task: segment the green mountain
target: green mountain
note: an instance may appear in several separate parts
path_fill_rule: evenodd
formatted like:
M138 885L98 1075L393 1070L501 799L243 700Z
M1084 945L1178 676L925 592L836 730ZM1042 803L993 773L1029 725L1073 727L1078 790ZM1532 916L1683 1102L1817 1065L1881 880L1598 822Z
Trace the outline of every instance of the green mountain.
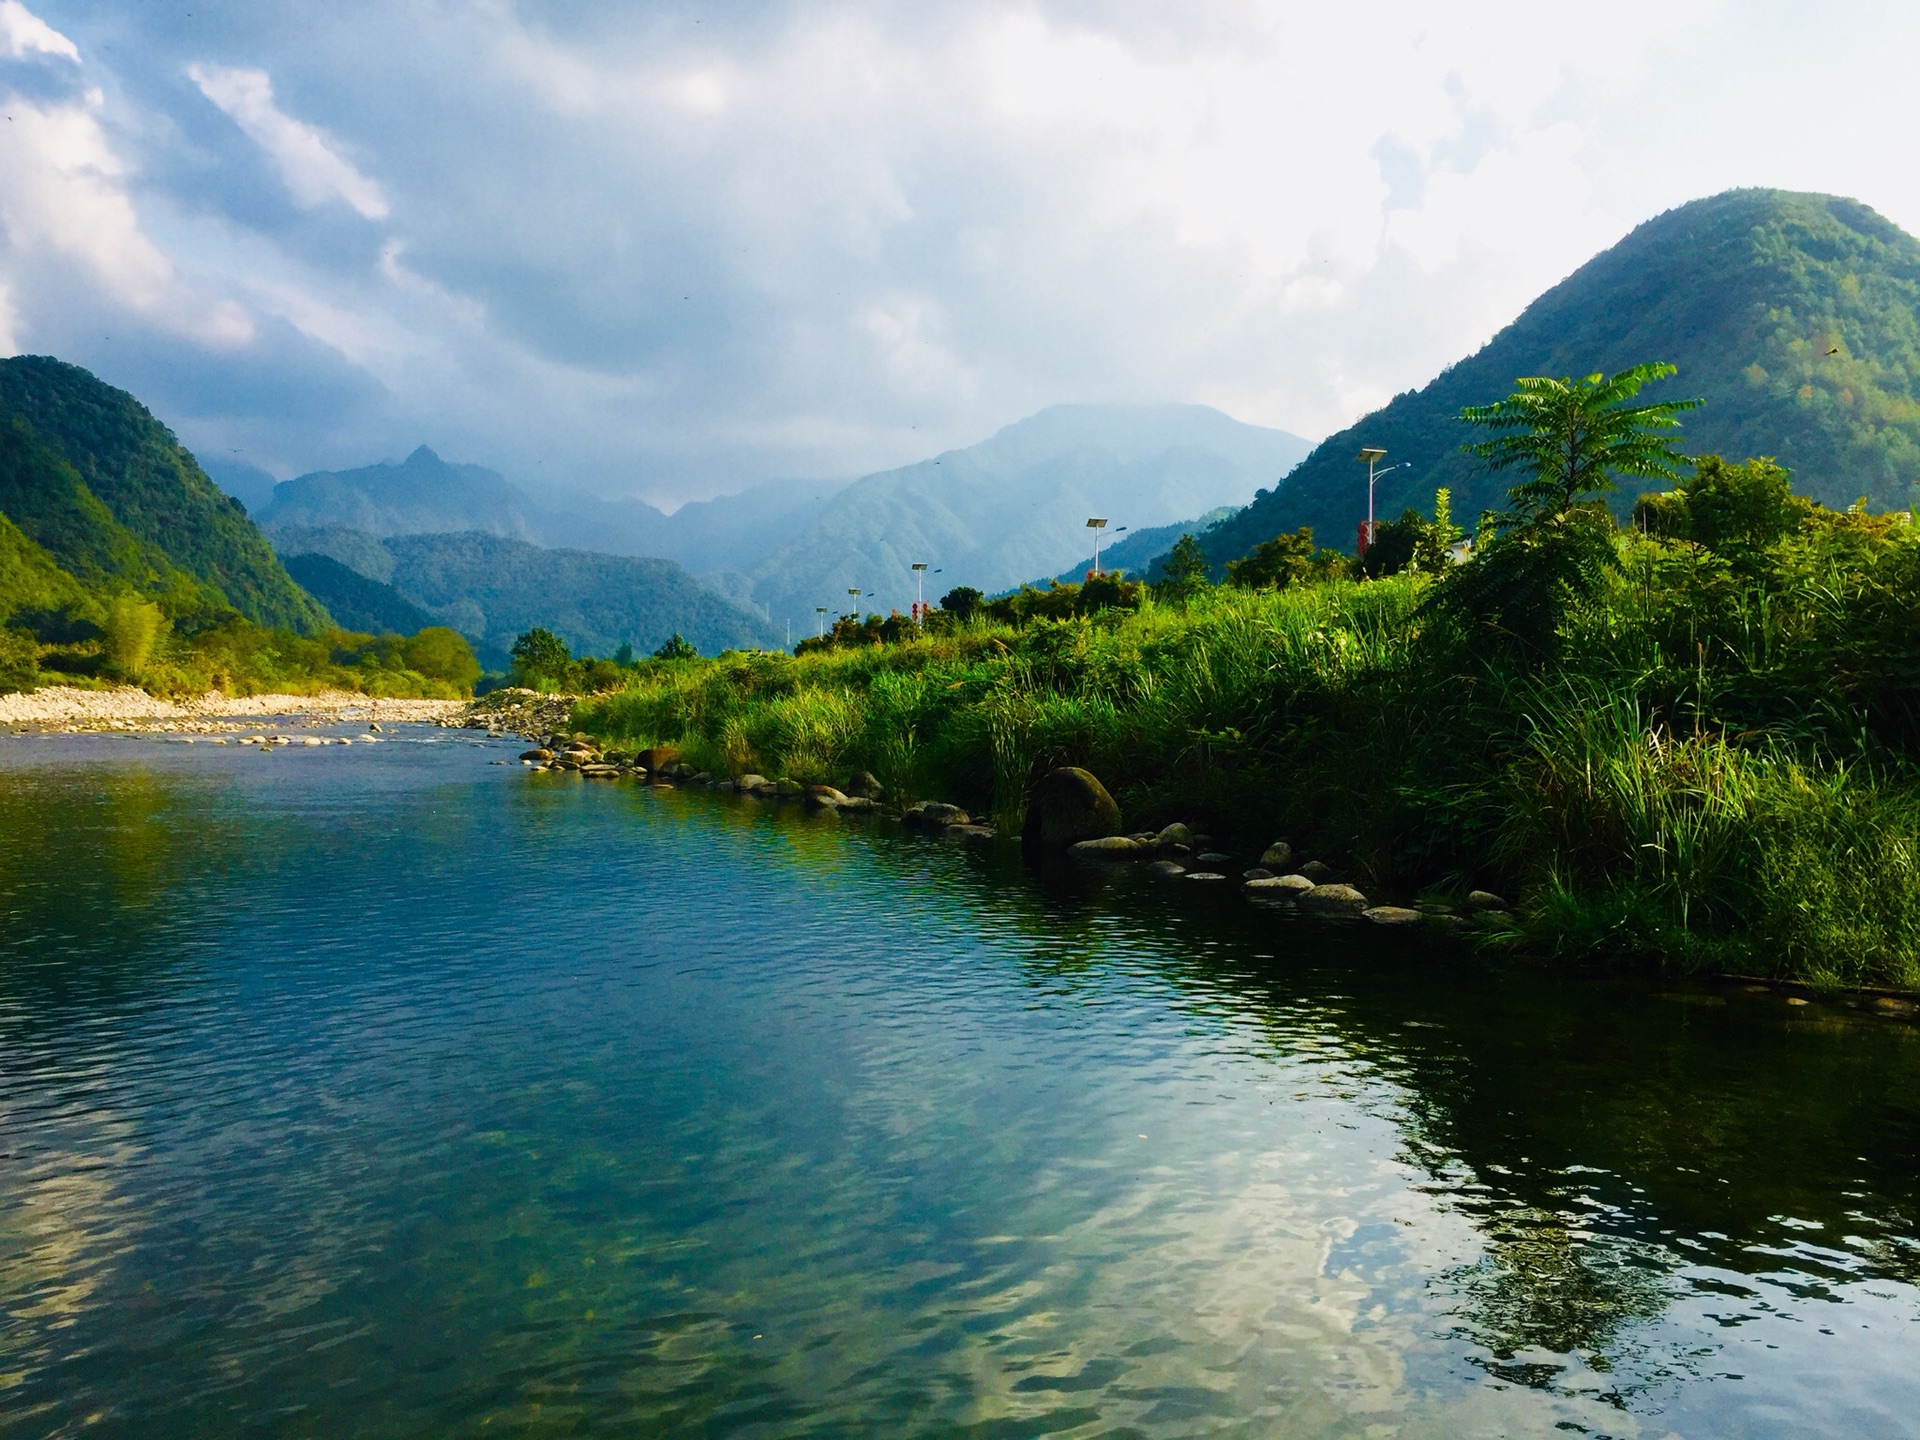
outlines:
M323 603L335 622L346 630L360 633L410 635L439 622L389 585L366 576L330 556L313 552L290 557L285 563L289 573L310 594Z
M48 357L20 356L0 361L0 510L74 576L94 585L128 585L163 597L174 610L229 606L257 623L313 633L328 623L324 610L291 579L242 506L215 487L173 435L130 395L102 382L85 370Z
M1468 437L1456 416L1463 407L1500 399L1522 375L1578 376L1648 361L1673 362L1680 374L1647 392L1648 399L1698 397L1707 403L1686 417L1683 445L1691 453L1773 457L1793 471L1795 490L1838 508L1864 495L1874 508L1906 508L1920 479L1920 242L1856 200L1756 188L1732 191L1685 205L1650 220L1536 300L1480 351L1320 444L1280 485L1201 537L1216 565L1304 523L1325 543L1351 549L1366 511L1365 470L1354 458L1362 445L1385 447L1389 462L1411 462L1379 482L1375 513L1389 520L1410 504L1429 512L1436 487L1452 487L1454 517L1469 525L1481 509L1502 507L1509 478L1483 473L1459 448Z
M516 539L477 532L397 535L380 538L338 527L276 530L275 541L285 555L324 554L391 589L469 637L484 660L500 665L514 638L537 625L556 632L578 654L612 655L623 642L646 653L678 632L704 653L779 644L782 636L762 619L706 588L674 561L539 547Z

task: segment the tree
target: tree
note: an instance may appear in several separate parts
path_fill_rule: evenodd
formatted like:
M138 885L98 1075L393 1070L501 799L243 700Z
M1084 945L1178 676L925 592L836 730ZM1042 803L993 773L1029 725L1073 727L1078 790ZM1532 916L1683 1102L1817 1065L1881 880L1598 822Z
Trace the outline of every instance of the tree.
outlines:
M1672 364L1642 364L1607 378L1597 373L1580 380L1528 377L1517 380L1515 393L1490 405L1464 408L1460 417L1468 424L1497 432L1493 437L1464 447L1495 472L1519 468L1530 476L1509 491L1510 508L1504 524L1527 524L1550 515L1564 515L1580 502L1616 489L1615 475L1674 481L1684 474L1677 450L1679 415L1701 404L1695 399L1628 405L1645 384L1678 373Z
M548 629L537 627L519 635L510 650L514 670L517 678L537 689L543 683L557 685L566 679L572 663L570 652L564 641Z
M1466 623L1470 637L1499 646L1514 640L1520 653L1535 659L1555 651L1570 616L1594 604L1610 572L1619 569L1615 524L1598 496L1616 489L1615 475L1674 480L1681 474L1676 435L1679 414L1700 404L1696 399L1630 406L1643 384L1677 373L1671 365L1648 363L1607 378L1595 373L1582 380L1520 378L1514 394L1494 404L1462 410L1464 422L1500 433L1464 448L1496 470L1520 469L1529 476L1509 491L1509 506L1470 563L1452 571L1428 604Z
M653 658L657 660L677 660L698 658L698 650L676 631L669 639L653 652Z
M1156 597L1183 600L1205 588L1208 583L1209 566L1202 547L1191 533L1182 535L1162 562L1160 579L1153 586Z
M1335 551L1316 546L1311 526L1303 526L1289 534L1282 534L1259 544L1247 555L1227 565L1228 580L1234 585L1250 589L1286 589L1293 585L1331 578L1347 567L1345 557Z
M1749 571L1758 564L1760 553L1800 529L1817 508L1811 501L1791 493L1789 472L1769 458L1759 458L1732 465L1716 454L1698 458L1693 479L1674 491L1641 496L1635 510L1635 524L1653 535L1692 541L1727 557Z
M167 622L158 605L135 596L123 594L115 597L107 606L103 634L103 650L110 669L118 678L136 683L144 673L156 643L167 626Z
M948 592L939 602L940 608L964 622L979 610L985 598L980 590L967 586L959 586Z
M617 648L613 661L620 667L625 668L631 667L635 662L635 653L634 648L630 641L623 640Z
M465 638L449 627L431 626L422 629L402 643L401 650L403 661L407 668L427 678L441 680L463 691L470 691L481 674L481 668Z

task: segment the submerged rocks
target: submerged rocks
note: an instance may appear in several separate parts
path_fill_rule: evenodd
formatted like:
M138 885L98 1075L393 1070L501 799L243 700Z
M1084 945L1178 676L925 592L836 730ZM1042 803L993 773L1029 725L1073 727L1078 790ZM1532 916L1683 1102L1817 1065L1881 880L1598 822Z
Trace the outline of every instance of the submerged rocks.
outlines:
M1401 927L1420 924L1425 918L1419 910L1401 906L1383 905L1366 908L1361 913L1361 918L1377 925L1392 927Z
M1071 853L1088 858L1132 860L1143 858L1154 853L1154 846L1149 842L1143 842L1133 837L1114 835L1074 842L1069 848Z
M1259 898L1294 900L1315 888L1314 882L1299 874L1287 874L1279 876L1249 879L1243 887L1249 893Z
M914 828L937 829L953 826L963 826L971 824L971 816L964 810L954 805L935 802L919 802L902 813L902 823Z
M1181 877L1188 873L1185 867L1171 860L1158 860L1147 867L1147 873L1157 878L1168 879Z
M1324 914L1356 915L1370 907L1370 902L1363 893L1351 885L1336 883L1323 883L1314 885L1300 895L1299 901L1305 908Z
M1079 841L1115 835L1120 832L1120 811L1103 784L1087 770L1077 767L1063 767L1051 771L1036 783L1028 798L1026 819L1022 832L1023 845L1032 850L1061 850Z

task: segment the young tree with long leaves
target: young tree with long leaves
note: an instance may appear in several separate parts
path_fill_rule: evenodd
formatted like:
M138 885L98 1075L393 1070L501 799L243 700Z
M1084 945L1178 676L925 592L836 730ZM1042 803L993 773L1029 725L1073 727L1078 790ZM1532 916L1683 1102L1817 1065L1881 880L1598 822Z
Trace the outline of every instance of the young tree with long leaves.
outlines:
M1618 568L1614 521L1597 498L1616 489L1616 476L1672 481L1682 476L1677 417L1701 404L1696 399L1632 404L1645 384L1677 373L1671 364L1644 364L1608 377L1596 373L1579 380L1533 377L1518 379L1515 393L1490 405L1466 408L1460 418L1496 434L1465 448L1495 471L1517 469L1527 477L1509 490L1510 509L1498 520L1496 536L1469 563L1450 574L1431 604L1463 621L1474 640L1503 647L1512 641L1530 661L1555 653L1570 617L1597 601L1610 571Z
M1530 377L1517 380L1515 393L1490 405L1464 408L1460 416L1465 422L1498 433L1465 449L1494 471L1522 470L1530 476L1510 490L1507 523L1524 524L1567 512L1582 501L1616 490L1616 476L1668 481L1681 479L1683 459L1677 452L1679 415L1702 404L1697 398L1630 405L1645 384L1677 374L1674 365L1649 362L1607 377L1597 373L1579 380Z

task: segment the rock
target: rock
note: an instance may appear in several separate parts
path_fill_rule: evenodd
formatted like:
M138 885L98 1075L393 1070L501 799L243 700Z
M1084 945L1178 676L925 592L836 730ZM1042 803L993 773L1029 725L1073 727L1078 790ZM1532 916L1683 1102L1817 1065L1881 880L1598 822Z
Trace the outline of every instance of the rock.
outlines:
M618 766L607 764L590 764L580 766L580 772L583 776L594 777L615 777L621 773Z
M1325 884L1331 882L1335 874L1332 868L1317 860L1312 860L1301 866L1298 872L1318 884Z
M1473 923L1480 929L1490 931L1510 931L1518 928L1518 923L1509 912L1502 910L1485 909L1474 912Z
M1153 847L1127 836L1114 835L1075 842L1068 848L1073 854L1091 858L1132 860L1151 854Z
M1883 996L1875 999L1873 1003L1873 1009L1882 1014L1906 1016L1915 1014L1920 1007L1909 1001L1889 996Z
M1231 864L1232 857L1221 852L1208 851L1198 855L1197 862L1213 869Z
M1367 908L1361 912L1361 918L1377 925L1392 927L1401 927L1419 924L1424 918L1420 911L1407 907L1384 905Z
M1483 890L1472 890L1467 897L1467 903L1470 908L1480 911L1503 911L1509 909L1507 902L1496 894Z
M839 802L837 809L843 813L868 813L877 811L880 807L878 801L869 797L849 796Z
M681 751L676 745L662 744L640 750L634 757L634 762L650 771L656 771L681 759Z
M1178 845L1191 848L1193 837L1190 828L1183 823L1176 822L1161 829L1155 837L1156 844L1166 847Z
M1026 820L1022 832L1022 844L1033 850L1061 850L1081 840L1100 838L1120 833L1120 813L1116 803L1098 779L1082 767L1060 767L1049 772L1036 783L1028 797Z
M1293 852L1289 843L1283 840L1277 840L1264 851L1259 862L1261 866L1275 873L1287 873L1292 865Z
M1201 881L1224 881L1227 877L1222 873L1210 871L1191 871L1184 877L1190 880Z
M1272 872L1262 867L1255 867L1242 872L1243 880L1253 880L1273 878Z
M748 773L739 777L734 783L736 789L742 793L752 794L770 786L771 782L763 776L752 773Z
M1431 916L1450 915L1454 914L1454 908L1444 903L1438 902L1420 902L1414 907L1423 914Z
M789 798L801 796L806 788L790 778L782 777L773 782L773 791L782 798Z
M690 783L697 785L710 787L713 783L713 778L710 772L701 771L691 777Z
M844 787L844 793L851 797L873 800L878 800L884 797L884 788L873 774L867 771L855 772Z
M306 737L301 742L302 745L312 747L323 746L326 742L322 739L318 737Z
M1159 860L1147 867L1147 872L1157 878L1176 878L1187 874L1186 868L1170 860Z
M554 759L553 752L544 748L535 748L521 753L518 758L525 761L532 761L544 763ZM241 743L253 743L250 741L244 741Z
M1315 888L1314 882L1297 873L1249 880L1243 888L1261 898L1294 899Z
M1357 914L1369 908L1369 901L1363 893L1351 885L1335 883L1321 883L1300 894L1300 902L1309 909L1330 914Z
M994 839L997 833L992 826L975 823L960 823L945 827L944 833L950 836L957 836L968 839Z
M808 808L837 808L846 802L849 797L834 787L819 785L806 787L804 799Z
M920 802L907 809L902 816L903 823L920 828L935 829L953 825L968 825L971 821L970 815L960 807L938 802Z

